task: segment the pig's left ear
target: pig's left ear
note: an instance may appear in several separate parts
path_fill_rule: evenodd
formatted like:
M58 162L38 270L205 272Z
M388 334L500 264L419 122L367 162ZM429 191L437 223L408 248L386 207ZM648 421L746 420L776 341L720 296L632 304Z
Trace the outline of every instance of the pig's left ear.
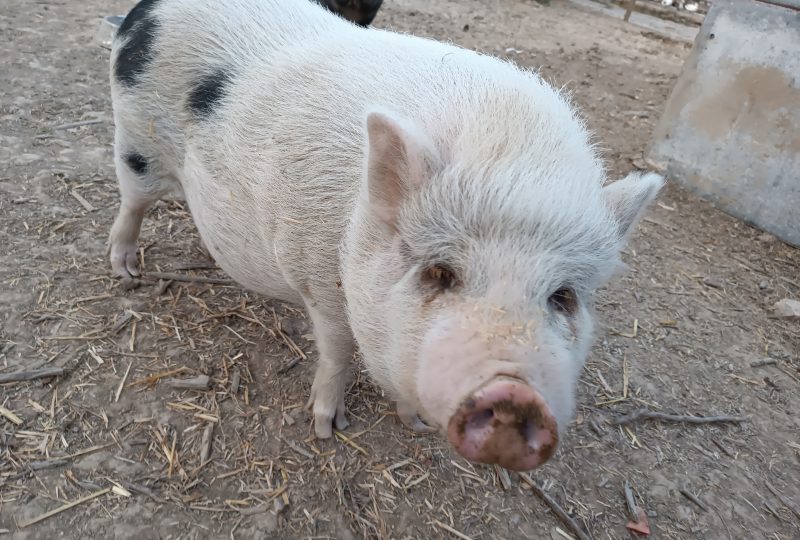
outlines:
M604 191L607 203L616 219L621 244L627 240L642 215L649 204L655 197L664 183L663 177L654 173L631 173L626 177L605 187Z
M368 114L367 119L368 148L367 153L367 190L370 207L376 217L394 232L402 203L411 192L429 178L439 166L440 158L431 140L416 126L409 121L385 111L373 111Z

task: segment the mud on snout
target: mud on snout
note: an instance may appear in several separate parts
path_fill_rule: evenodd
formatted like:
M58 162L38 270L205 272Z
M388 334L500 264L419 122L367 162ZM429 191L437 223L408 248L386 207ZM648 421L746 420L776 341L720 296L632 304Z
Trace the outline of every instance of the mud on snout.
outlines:
M555 418L541 395L526 382L512 377L500 376L493 379L466 398L449 421L447 432L448 440L463 457L476 462L499 465L510 470L531 470L546 462L554 454L558 441L558 427Z

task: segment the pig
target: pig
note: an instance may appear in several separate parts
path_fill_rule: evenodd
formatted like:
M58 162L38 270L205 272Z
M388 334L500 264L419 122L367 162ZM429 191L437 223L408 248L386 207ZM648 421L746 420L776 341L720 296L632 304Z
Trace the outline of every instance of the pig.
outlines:
M661 175L635 172L611 184L585 125L567 97L532 72L506 61L431 40L354 25L306 0L143 0L128 14L113 44L109 73L115 126L114 154L121 204L108 240L112 270L123 279L138 276L136 246L144 214L154 202L175 191L184 197L201 238L221 268L245 288L270 298L303 306L311 322L319 357L308 401L316 436L323 439L347 427L345 393L351 361L357 348L371 377L397 405L398 418L414 430L440 433L467 460L527 471L548 461L573 414L577 381L593 340L592 293L609 280L620 262L620 253L643 212L664 183Z
M373 21L384 0L313 0L333 12L354 23L365 27L370 25Z

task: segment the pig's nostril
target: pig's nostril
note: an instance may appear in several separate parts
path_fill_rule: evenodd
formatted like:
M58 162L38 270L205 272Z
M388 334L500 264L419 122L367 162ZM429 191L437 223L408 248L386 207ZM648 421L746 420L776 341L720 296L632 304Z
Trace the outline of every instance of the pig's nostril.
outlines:
M494 412L490 407L473 413L468 419L466 429L469 431L478 431L488 426L494 417Z
M539 428L535 424L531 419L527 419L521 427L521 433L528 445L529 446L534 448L538 445L536 441L536 435Z

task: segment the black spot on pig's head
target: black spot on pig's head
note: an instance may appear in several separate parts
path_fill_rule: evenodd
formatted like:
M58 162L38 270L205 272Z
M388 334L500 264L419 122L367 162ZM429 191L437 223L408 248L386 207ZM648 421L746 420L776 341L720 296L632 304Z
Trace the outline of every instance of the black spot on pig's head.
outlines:
M218 69L200 78L189 91L187 102L188 110L197 117L203 118L209 116L224 97L228 86L231 82L231 76L230 72L224 69Z
M146 173L149 165L147 159L140 154L135 152L132 152L125 155L123 159L126 165L134 172L140 175Z
M152 15L152 10L159 0L142 0L128 13L116 34L115 40L124 40L124 44L119 50L114 67L115 76L120 83L127 86L134 86L153 58L153 45L159 25Z

